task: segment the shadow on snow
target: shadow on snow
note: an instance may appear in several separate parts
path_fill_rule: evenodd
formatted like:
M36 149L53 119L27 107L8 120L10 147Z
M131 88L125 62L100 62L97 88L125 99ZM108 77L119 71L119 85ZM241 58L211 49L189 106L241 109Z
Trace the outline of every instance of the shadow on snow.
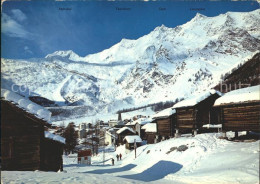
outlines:
M177 163L172 162L168 161L160 161L154 165L146 170L145 169L142 173L130 175L126 175L118 176L124 178L137 180L147 182L158 180L163 178L169 174L173 174L179 171L183 166Z
M129 164L127 165L122 167L107 169L100 169L91 171L83 172L86 173L98 174L111 173L121 172L125 171L130 170L135 167L137 166L133 164Z

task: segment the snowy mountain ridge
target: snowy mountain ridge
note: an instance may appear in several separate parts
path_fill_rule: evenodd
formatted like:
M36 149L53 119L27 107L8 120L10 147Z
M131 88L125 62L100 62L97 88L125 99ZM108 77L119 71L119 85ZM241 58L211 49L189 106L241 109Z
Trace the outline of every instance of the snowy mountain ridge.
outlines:
M221 75L250 58L260 50L260 9L254 11L245 13L231 12L214 17L209 17L199 14L185 24L173 28L169 28L163 25L155 28L152 32L135 40L122 39L121 41L110 48L98 53L89 55L82 57L71 51L57 51L36 62L32 62L29 60L20 60L2 59L2 87L10 89L13 84L26 85L33 95L38 95L63 104L74 104L92 107L90 111L86 111L85 115L90 115L113 113L120 109L163 101L170 100L174 100L178 98L186 98L191 95L206 90L218 84Z

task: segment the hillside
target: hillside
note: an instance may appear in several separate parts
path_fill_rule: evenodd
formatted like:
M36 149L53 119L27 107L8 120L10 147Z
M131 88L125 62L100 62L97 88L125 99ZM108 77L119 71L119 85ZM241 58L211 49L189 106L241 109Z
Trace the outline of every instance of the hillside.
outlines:
M52 120L61 120L69 118L90 117L97 117L112 114L119 110L142 106L159 102L173 101L184 98L215 86L219 83L221 76L240 64L253 57L260 49L260 9L250 12L228 12L215 17L208 17L198 14L188 22L173 28L169 28L163 25L156 28L148 34L135 40L122 39L119 43L99 53L89 55L82 57L71 51L57 51L42 58L34 58L26 60L1 59L1 65L2 87L11 90L13 85L27 86L26 90L16 90L25 96L39 96L54 102L58 106L49 108L58 115ZM84 107L82 111L78 110L80 106ZM70 115L76 113L75 117Z
M232 71L227 73L226 76L223 76L223 81L218 85L213 89L215 89L221 91L221 88L222 90L222 92L226 92L226 86L227 84L229 91L228 89L229 92L231 88L233 91L236 87L237 90L239 87L239 83L240 83L242 88L245 87L259 85L260 83L260 53L257 53L257 54L240 66L240 65L236 68L238 69L232 69ZM222 84L222 88L221 87Z

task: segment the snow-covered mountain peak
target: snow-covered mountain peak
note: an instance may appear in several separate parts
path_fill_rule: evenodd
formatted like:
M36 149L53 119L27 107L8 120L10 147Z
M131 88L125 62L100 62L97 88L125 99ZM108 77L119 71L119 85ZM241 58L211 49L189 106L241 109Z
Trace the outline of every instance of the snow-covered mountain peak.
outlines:
M201 18L206 18L208 17L202 14L197 12L194 18L192 19L194 20L203 19Z
M157 26L154 30L155 31L161 31L159 30L164 31L165 31L170 28L166 27L163 23L161 26Z
M66 50L64 51L55 51L54 53L50 54L49 54L46 56L45 57L46 59L56 57L60 57L67 58L71 60L78 61L82 58L81 57L73 51L71 50Z
M230 12L213 17L207 17L198 13L191 21L173 28L169 28L164 25L158 26L148 34L141 37L135 40L123 39L119 42L111 47L98 53L88 55L84 57L81 57L72 51L57 51L46 56L43 62L36 62L9 60L3 60L1 64L4 66L2 70L2 84L8 90L13 83L23 85L30 85L30 90L44 97L54 101L64 101L80 105L86 105L94 107L87 112L94 114L97 112L101 113L114 112L120 109L149 104L161 101L173 100L187 97L194 93L209 89L219 83L220 77L231 70L238 65L254 55L256 51L260 51L260 11L256 10L248 13ZM69 58L73 62L67 62Z

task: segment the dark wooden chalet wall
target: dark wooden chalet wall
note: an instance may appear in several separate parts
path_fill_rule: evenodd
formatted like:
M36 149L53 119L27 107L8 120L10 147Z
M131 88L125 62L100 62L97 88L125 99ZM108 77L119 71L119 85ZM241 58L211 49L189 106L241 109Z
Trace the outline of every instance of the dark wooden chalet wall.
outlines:
M141 125L140 130L140 135L139 135L142 140L145 140L146 138L146 134L144 128L143 130Z
M256 102L252 103L248 103L232 104L215 107L220 109L220 118L219 118L222 124L222 129L225 131L255 131L259 132L260 130L260 102Z
M18 108L14 105L7 101L1 100L1 135L2 133L1 142L2 168L2 170L35 170L39 170L41 165L40 158L41 151L40 146L41 141L44 139L44 123L37 121L37 118L33 117L33 115L26 114L26 112Z
M43 150L41 156L41 170L48 171L54 171L63 170L63 162L62 158L63 152L63 148L64 144L61 143L56 141L45 138L43 142L42 141L41 149Z
M196 108L192 107L187 108L177 109L176 108L177 116L177 122L176 127L179 129L192 129L194 127L195 121L195 112Z
M154 132L146 132L146 136L147 142L148 144L152 144L155 143L156 133Z
M160 118L156 119L157 129L157 133L159 136L163 136L167 138L171 136L174 136L175 129L176 123L176 114L174 114L172 115L167 118Z
M177 108L176 111L177 116L176 119L176 128L181 130L194 129L200 129L204 124L215 123L217 122L217 116L216 112L212 107L215 101L219 96L218 94L214 94L209 97L194 106L190 107Z

